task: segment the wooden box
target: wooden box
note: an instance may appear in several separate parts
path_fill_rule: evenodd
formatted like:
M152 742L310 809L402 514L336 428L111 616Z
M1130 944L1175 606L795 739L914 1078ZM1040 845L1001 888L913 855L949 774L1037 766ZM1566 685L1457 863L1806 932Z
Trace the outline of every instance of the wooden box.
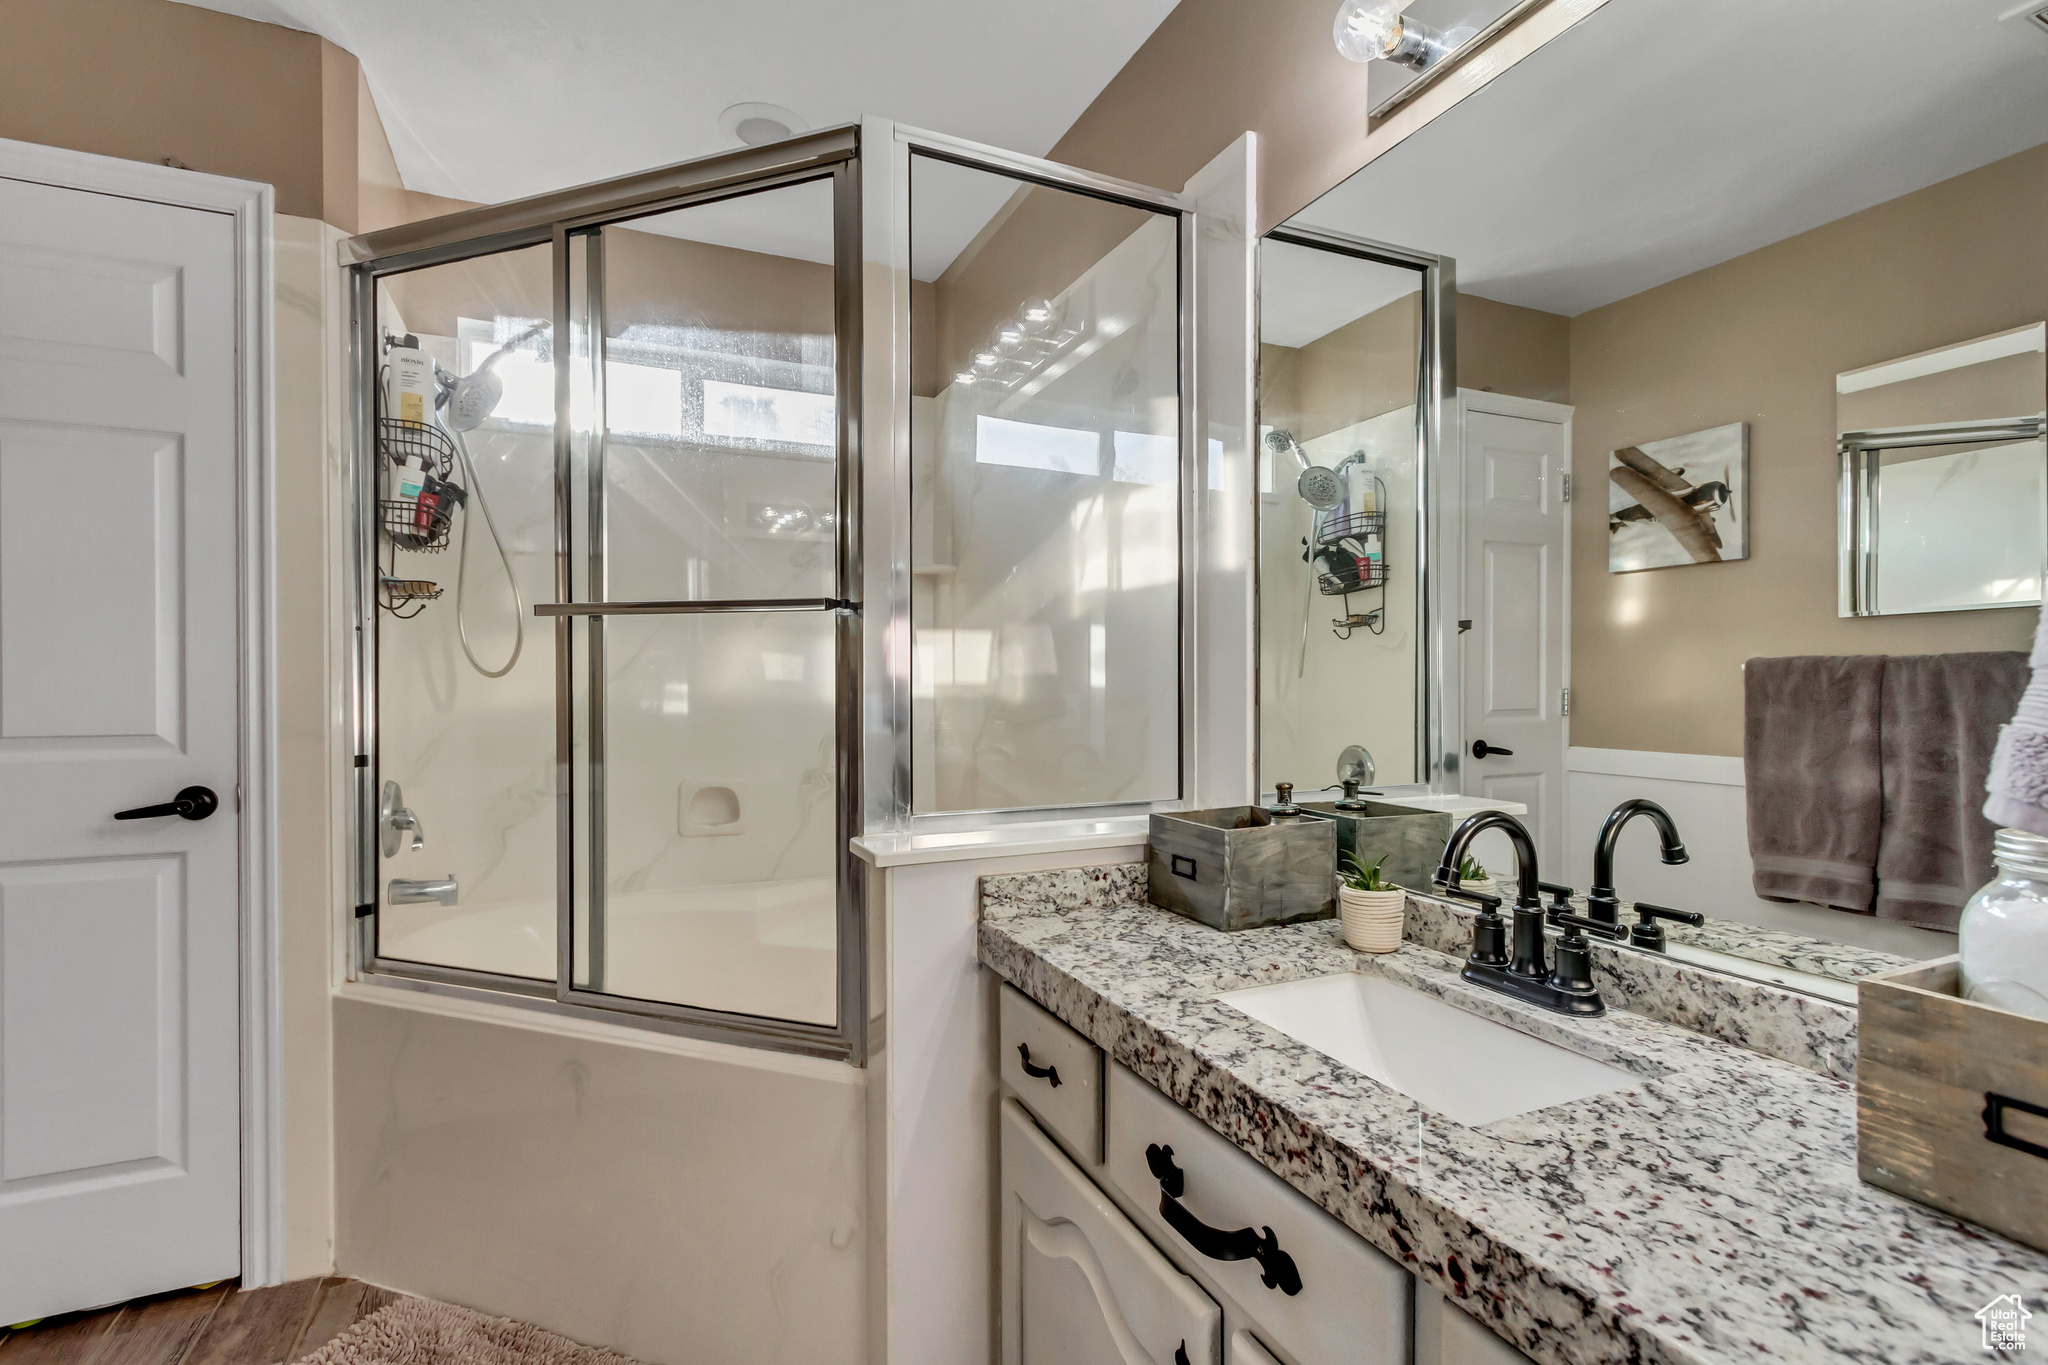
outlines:
M1340 871L1350 872L1350 854L1369 864L1380 858L1383 880L1411 891L1432 894L1434 876L1453 828L1450 813L1422 810L1395 802L1369 801L1363 811L1339 811L1333 802L1304 803L1303 811L1331 820L1337 827L1337 851Z
M1231 931L1335 915L1336 828L1330 821L1309 816L1276 816L1255 805L1151 815L1148 854L1148 895L1151 902L1215 928Z
M1864 1181L1973 1222L2036 1248L2048 1250L2048 1022L1960 998L1958 958L1951 956L1865 978L1859 983L1858 1172Z

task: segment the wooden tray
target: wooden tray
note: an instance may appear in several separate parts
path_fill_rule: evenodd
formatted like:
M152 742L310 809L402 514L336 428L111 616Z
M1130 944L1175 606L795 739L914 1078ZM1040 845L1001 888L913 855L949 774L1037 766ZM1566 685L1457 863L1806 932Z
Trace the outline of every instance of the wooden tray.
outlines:
M1864 1181L1976 1223L2036 1248L2048 1250L2048 1022L1959 998L1959 960L1952 956L1864 978L1859 984L1858 1171Z

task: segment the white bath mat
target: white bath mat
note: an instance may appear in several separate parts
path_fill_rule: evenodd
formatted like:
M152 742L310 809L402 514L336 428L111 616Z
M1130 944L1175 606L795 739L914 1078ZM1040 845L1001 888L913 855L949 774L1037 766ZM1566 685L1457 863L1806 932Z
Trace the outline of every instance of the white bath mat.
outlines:
M301 1365L638 1365L632 1359L612 1351L587 1347L537 1327L507 1319L489 1317L465 1308L411 1297L389 1305L358 1322L316 1352L303 1358Z

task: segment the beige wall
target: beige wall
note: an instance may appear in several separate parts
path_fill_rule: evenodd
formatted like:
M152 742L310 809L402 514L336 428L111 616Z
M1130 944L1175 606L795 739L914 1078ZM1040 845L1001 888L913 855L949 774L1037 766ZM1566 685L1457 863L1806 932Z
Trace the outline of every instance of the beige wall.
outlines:
M1420 294L1394 301L1297 349L1268 344L1260 346L1260 422L1289 428L1304 441L1414 402L1420 318ZM1554 402L1567 402L1570 389L1569 318L1462 294L1456 300L1458 386Z
M1570 320L1560 315L1498 302L1467 293L1458 295L1456 325L1457 381L1459 387L1558 403L1570 402Z
M1050 152L1051 159L1150 185L1176 189L1247 129L1261 139L1258 174L1259 230L1270 228L1349 175L1368 160L1365 68L1341 58L1331 39L1332 4L1325 0L1182 0Z
M6 0L0 24L0 137L155 163L171 161L203 172L270 183L279 214L322 220L353 234L417 220L473 205L404 189L360 65L353 55L316 35L165 0Z
M2041 227L2048 222L2048 146L2043 146L1579 316L1571 323L1570 388L1575 408L1573 541L1572 743L1582 746L1735 755L1742 747L1741 660L1754 655L1941 652L2028 649L2038 611L2013 609L1847 620L1838 617L1834 374L2048 318L2048 260ZM1750 424L1749 560L1612 575L1606 569L1607 452L1619 447L1740 421Z
M354 230L352 147L324 132L328 110L345 108L352 124L358 77L354 58L315 35L161 0L7 0L0 52L0 136L152 163L171 158L195 170L271 183L280 213L327 220Z

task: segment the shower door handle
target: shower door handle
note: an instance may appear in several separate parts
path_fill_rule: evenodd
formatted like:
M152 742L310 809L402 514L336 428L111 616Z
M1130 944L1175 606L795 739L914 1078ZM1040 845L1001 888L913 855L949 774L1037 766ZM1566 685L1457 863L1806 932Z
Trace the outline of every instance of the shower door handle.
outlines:
M113 816L117 820L128 820L178 816L191 821L206 820L218 807L218 798L210 788L194 785L180 790L172 801L118 812Z

